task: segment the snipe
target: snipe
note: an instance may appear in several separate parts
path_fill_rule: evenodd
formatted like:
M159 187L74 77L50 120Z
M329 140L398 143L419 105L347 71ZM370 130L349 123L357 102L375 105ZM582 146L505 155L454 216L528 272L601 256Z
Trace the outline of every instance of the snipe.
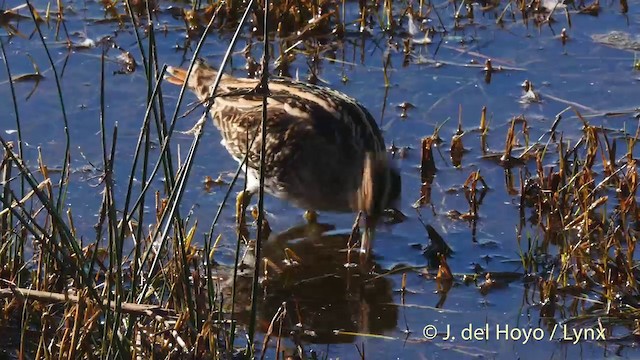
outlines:
M269 82L268 115L266 128L265 191L279 198L287 200L301 208L309 210L344 212L361 211L365 214L365 228L361 242L362 254L368 254L376 224L385 208L394 208L400 197L400 173L388 160L382 135L374 119L368 111L354 99L331 89L282 78L271 78ZM210 114L222 136L222 144L236 161L241 162L248 152L247 192L240 192L237 199L236 214L240 226L244 225L244 213L251 196L259 191L259 171L261 142L262 96L255 91L259 83L257 79L241 79L224 74L215 95L210 90L218 72L199 59L194 65L186 86L204 103L212 102ZM186 70L168 66L166 79L172 84L183 85L187 75Z

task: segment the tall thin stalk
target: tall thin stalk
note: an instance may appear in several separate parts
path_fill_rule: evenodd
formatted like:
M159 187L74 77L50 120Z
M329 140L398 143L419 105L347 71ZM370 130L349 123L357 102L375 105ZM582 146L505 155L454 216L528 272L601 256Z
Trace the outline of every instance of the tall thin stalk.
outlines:
M248 16L252 4L254 0L251 0L236 30L221 64L216 78L210 92L215 93L220 81L225 66L230 58L242 28L242 25ZM212 17L207 27L194 52L194 56L187 71L186 80L190 75L197 56L205 40L210 27L212 26L215 17ZM159 258L159 253L164 246L167 238L169 228L165 226L160 237L160 247L155 257L152 262L149 274L153 274L158 264ZM180 105L186 89L186 82L182 87L179 94L176 107L172 118L170 130L166 137L170 137L178 117ZM201 126L194 139L194 143L192 143L192 151L196 150L200 139L199 133L203 131L206 122L202 121ZM167 218L170 218L171 210L166 210L170 207L168 205L161 215L160 224L164 223ZM175 203L175 199L181 197L181 192L173 190L169 197L169 203ZM183 166L188 174L192 165L192 161L186 161ZM161 232L159 227L154 230L151 238L155 240ZM141 295L145 294L151 282L147 281L141 291ZM144 264L150 253L151 248L146 252L143 261ZM168 146L168 139L163 140L163 150ZM207 106L206 113L212 107L212 102ZM157 168L158 162L151 176L152 178ZM142 300L141 296L138 296L138 303ZM148 181L145 188L149 183Z
M257 231L255 249L255 264L252 287L252 291L251 314L249 326L249 335L250 343L254 348L255 329L257 318L257 297L259 293L259 283L261 252L263 232L264 210L264 184L265 180L266 140L268 114L267 103L269 95L268 80L269 82L269 66L268 68L269 55L268 20L269 6L266 0L263 7L264 15L264 21L262 71L260 85L260 89L262 96L261 146L260 157L258 213L257 224Z
M50 64L56 85L64 125L65 143L65 154L61 174L59 181L59 188L56 209L61 212L63 201L65 197L68 181L70 157L70 147L71 145L69 129L69 125L67 117L62 89L58 72L41 30L40 25L35 16L35 9L31 4L29 0L26 0L32 20L36 29Z
M22 130L21 125L18 105L10 68L4 46L4 42L0 38L0 48L7 75L15 116L17 137L18 141L18 154L20 158L24 157ZM16 283L21 284L21 272L17 271L20 263L24 256L24 238L16 236L13 248L13 259L6 259L13 263L13 271ZM11 213L4 217L0 218L0 236L5 236L9 230L9 226L14 222ZM3 197L7 202L3 205L8 208L11 204L10 189L8 185L3 185L4 192ZM12 167L10 164L6 164L3 182L9 181ZM25 182L24 178L20 177L20 199L25 195Z

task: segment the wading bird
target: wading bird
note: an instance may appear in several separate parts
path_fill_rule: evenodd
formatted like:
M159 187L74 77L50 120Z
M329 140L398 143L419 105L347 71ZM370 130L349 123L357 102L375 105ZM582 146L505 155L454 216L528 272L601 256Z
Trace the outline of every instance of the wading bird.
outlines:
M376 224L385 209L394 209L400 197L401 181L400 173L387 157L384 139L372 115L353 98L331 89L283 78L270 78L268 84L265 167L265 192L290 202L303 209L314 211L348 212L363 211L366 226L361 239L361 253L368 257ZM239 226L244 226L244 214L252 195L259 191L262 113L263 94L258 90L260 80L237 78L224 74L214 95L211 89L218 72L201 60L196 60L186 85L202 103L210 105L210 114L222 137L221 143L235 160L242 163L246 154L248 163L246 191L238 193L236 205L236 217ZM187 70L168 66L166 79L173 84L182 85L187 77Z

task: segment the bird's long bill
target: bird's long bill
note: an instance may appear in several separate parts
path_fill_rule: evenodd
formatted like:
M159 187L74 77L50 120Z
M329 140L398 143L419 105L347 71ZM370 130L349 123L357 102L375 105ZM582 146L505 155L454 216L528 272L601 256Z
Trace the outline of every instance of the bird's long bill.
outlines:
M183 85L187 77L187 71L184 69L176 67L168 66L166 70L166 73L164 77L166 81L167 81L172 84L176 85L181 86Z
M361 245L360 258L362 262L366 262L370 255L373 240L374 240L376 229L376 225L377 221L374 217L365 215L365 228L362 234L361 239Z

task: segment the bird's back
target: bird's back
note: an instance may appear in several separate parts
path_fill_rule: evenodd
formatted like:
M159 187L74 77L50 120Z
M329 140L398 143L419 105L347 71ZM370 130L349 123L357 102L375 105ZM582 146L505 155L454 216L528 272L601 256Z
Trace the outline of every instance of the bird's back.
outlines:
M291 201L304 208L316 210L351 211L358 207L354 196L362 184L362 176L367 159L377 159L385 156L385 144L379 128L370 113L353 98L331 89L282 78L271 78L268 85L269 91L267 107L265 175L267 191L277 196ZM248 154L249 175L256 176L260 162L262 107L262 95L255 92L260 81L253 79L241 79L223 74L210 111L216 127L220 130L225 148L239 162ZM211 98L210 88L215 78L216 71L202 63L196 63L189 79L189 86L203 102Z

